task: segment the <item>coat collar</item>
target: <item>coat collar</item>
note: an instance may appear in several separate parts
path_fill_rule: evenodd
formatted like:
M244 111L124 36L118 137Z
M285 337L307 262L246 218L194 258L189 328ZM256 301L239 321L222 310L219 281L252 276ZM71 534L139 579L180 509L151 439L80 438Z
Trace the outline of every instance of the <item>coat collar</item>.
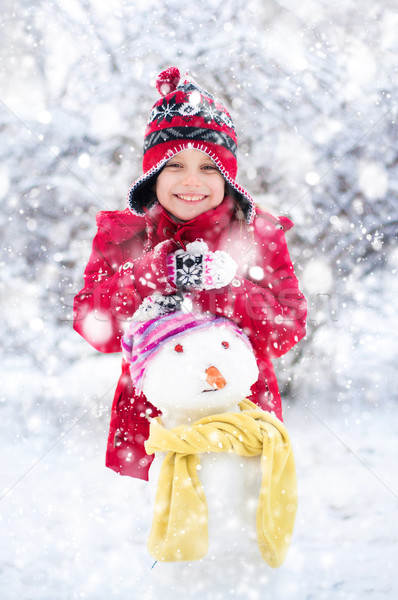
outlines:
M122 211L102 211L98 213L96 219L98 228L105 232L112 241L119 243L121 243L133 237L138 233L144 231L146 227L146 222L144 217L133 215L129 209L126 209Z
M214 238L218 237L220 231L227 227L234 220L235 208L231 198L226 197L222 203L214 209L205 212L190 221L177 223L160 204L156 204L152 209L146 211L144 216L133 215L129 209L121 211L101 211L97 216L97 224L100 229L105 232L113 242L121 243L133 238L138 234L147 231L149 237L154 239L155 244L168 239L173 238L184 247L188 243L200 237L209 242Z
M172 237L184 247L187 243L192 242L196 239L201 237L210 242L214 237L218 237L221 230L225 229L233 220L235 209L232 199L227 196L222 203L214 209L209 210L194 219L184 222L175 222L166 210L158 204L151 209L147 214L151 221L154 235L158 241L163 241Z

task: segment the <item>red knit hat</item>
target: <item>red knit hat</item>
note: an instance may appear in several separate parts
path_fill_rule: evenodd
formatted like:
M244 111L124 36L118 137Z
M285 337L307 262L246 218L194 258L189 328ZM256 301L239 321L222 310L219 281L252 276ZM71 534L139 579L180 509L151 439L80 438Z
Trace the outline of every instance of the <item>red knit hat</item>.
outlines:
M252 222L254 215L254 206L253 199L235 180L237 169L237 140L233 122L226 108L188 77L180 82L180 72L175 66L160 73L157 79L156 86L162 97L153 106L146 129L144 143L143 174L130 188L128 198L129 208L134 214L143 215L145 208L149 208L156 202L156 198L149 192L153 184L153 179L171 157L184 150L195 149L206 153L215 163L226 180L235 191L235 195L248 223Z

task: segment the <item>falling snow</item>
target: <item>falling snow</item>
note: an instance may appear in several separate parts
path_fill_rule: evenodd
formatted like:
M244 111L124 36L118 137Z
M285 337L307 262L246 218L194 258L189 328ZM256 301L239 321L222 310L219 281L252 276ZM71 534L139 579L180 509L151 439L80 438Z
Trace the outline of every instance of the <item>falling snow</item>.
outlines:
M0 412L2 450L1 491L0 599L4 600L138 599L198 598L208 600L221 598L305 600L383 600L397 597L396 568L398 553L396 462L398 457L397 382L398 262L396 244L398 214L397 87L397 1L310 0L306 2L253 0L185 2L178 0L127 3L121 0L43 2L17 0L2 7L0 58L0 120L1 338L2 344ZM284 399L284 416L295 448L299 485L299 510L292 546L285 565L277 572L259 571L243 560L238 564L154 565L146 552L145 538L149 520L146 483L120 477L103 466L111 402L120 367L120 356L99 354L72 331L72 303L90 253L97 211L123 209L128 188L140 173L142 143L146 120L157 93L153 84L159 70L173 64L190 73L231 108L239 139L239 182L272 214L288 215L297 226L287 234L290 252L310 309L307 338L276 365ZM85 326L98 341L110 335L106 320L89 317ZM251 278L260 281L263 275L256 265L249 265Z

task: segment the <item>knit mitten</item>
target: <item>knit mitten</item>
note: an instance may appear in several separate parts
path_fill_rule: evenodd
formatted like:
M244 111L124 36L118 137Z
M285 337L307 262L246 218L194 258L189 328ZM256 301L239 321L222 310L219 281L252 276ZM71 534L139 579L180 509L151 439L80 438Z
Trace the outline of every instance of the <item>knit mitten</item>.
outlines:
M235 276L237 268L237 264L226 252L218 250L214 252L209 251L207 244L203 240L199 239L192 243L186 245L186 250L180 249L168 255L167 260L168 279L178 288L187 288L192 287L201 290L208 290L216 288L221 288L229 284Z

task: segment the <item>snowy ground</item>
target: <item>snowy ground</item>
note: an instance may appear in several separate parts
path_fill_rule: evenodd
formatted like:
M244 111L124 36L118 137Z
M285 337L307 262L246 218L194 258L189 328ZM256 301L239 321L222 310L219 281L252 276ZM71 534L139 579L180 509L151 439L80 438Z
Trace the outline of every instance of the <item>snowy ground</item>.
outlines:
M1 501L0 600L109 600L200 598L204 600L223 599L282 598L286 600L393 599L398 597L397 569L398 559L398 490L396 465L398 457L398 422L396 410L359 409L344 418L318 401L316 408L308 408L298 399L292 407L285 407L285 419L294 443L299 481L299 509L293 542L286 564L277 571L253 569L243 561L238 564L155 565L147 555L144 540L150 518L145 499L146 483L118 476L103 466L108 414L97 415L96 408L87 413L82 407L80 418L72 419L60 438L50 429L47 435L23 432L23 421L10 421L6 402L1 420L2 460L0 488L2 494L11 488ZM68 373L71 390L71 403L75 402L76 387L83 386L84 363L75 374ZM111 368L102 389L112 388L118 365L111 359ZM30 416L32 423L44 419L40 405ZM109 391L100 402L110 406L112 395ZM110 357L100 357L109 365Z

